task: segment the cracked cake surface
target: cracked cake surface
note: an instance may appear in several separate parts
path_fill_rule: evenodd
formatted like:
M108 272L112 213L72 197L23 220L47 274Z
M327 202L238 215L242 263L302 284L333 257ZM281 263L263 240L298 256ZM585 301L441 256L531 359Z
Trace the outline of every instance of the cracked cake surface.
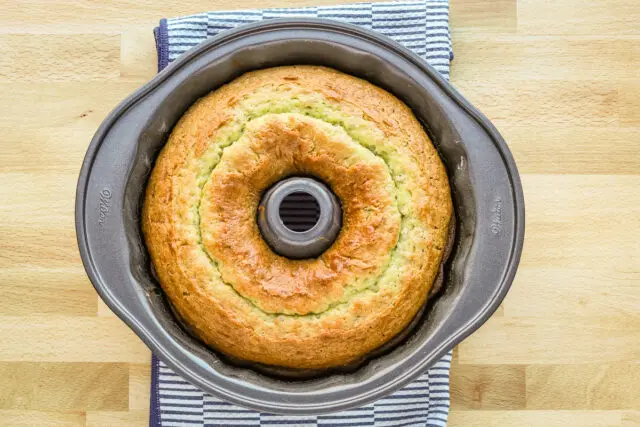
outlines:
M409 108L394 96L364 80L328 68L313 66L288 66L249 72L196 101L179 121L157 159L147 186L142 215L142 230L158 279L171 304L192 332L214 349L243 360L293 368L319 369L344 365L362 357L402 332L425 302L442 262L452 215L452 204L446 171L431 141ZM342 204L342 227L336 241L316 259L291 260L274 253L263 239L256 221L256 209L266 188L289 176L314 176L329 185Z

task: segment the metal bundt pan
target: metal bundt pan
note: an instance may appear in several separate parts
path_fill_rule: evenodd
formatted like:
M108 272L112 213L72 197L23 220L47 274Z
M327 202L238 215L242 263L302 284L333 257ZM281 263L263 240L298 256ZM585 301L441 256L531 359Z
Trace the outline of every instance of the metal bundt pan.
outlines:
M83 263L96 290L111 309L138 334L156 355L183 377L204 390L233 403L272 413L319 414L365 405L409 383L480 326L495 311L509 289L520 258L524 235L524 200L516 165L505 143L492 124L419 57L389 39L351 25L313 19L270 20L223 33L186 53L118 106L101 125L91 143L81 169L76 196L76 230ZM227 362L181 329L151 272L150 263L141 234L139 216L144 188L155 158L178 119L196 99L249 70L292 64L321 64L363 78L393 93L407 104L426 127L446 164L452 187L457 224L456 242L445 269L445 288L430 301L411 335L393 350L370 361L351 373L332 373L307 381L285 380Z

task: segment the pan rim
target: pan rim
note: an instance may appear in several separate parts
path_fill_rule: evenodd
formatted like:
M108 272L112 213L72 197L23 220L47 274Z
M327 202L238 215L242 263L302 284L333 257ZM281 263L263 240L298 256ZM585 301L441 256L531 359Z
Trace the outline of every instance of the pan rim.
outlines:
M174 72L204 53L226 42L258 31L273 30L302 27L347 33L383 46L413 63L431 79L454 101L487 132L496 146L510 179L514 202L515 224L509 260L507 267L489 302L485 304L483 310L443 341L433 353L437 354L436 360L482 325L496 309L510 288L521 256L524 236L524 196L515 162L503 139L488 119L467 101L441 76L414 53L381 35L353 25L313 18L286 18L259 22L228 31L196 47L171 64L148 83L136 91L111 112L98 129L87 151L78 180L75 209L76 234L83 264L94 287L110 308L158 355L170 366L204 389L211 387L201 382L194 373L178 361L172 359L160 343L141 326L134 317L130 316L108 290L109 286L101 281L86 234L85 216L87 187L93 164L105 135L113 125L128 109L171 76ZM368 393L362 393L341 401L321 402L300 408L300 404L254 401L243 395L234 396L229 390L223 389L217 391L228 400L258 409L289 413L320 413L355 406L374 399L409 382L426 368L421 364L410 367L390 381Z

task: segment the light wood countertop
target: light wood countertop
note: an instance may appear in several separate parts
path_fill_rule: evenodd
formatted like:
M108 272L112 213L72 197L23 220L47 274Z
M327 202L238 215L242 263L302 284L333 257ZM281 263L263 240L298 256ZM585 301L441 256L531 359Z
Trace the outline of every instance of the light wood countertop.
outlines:
M527 211L526 240L521 265L512 289L496 315L456 350L452 372L452 408L449 426L527 426L640 427L640 5L637 0L559 1L527 0L452 0L452 34L455 54L450 81L497 125L512 150L522 175ZM83 271L75 240L73 211L76 179L85 150L98 125L118 102L154 75L156 62L151 30L159 18L230 7L222 1L83 0L0 0L0 419L0 426L83 426L148 425L150 352L132 332L101 303ZM318 4L318 0L238 0L234 8Z

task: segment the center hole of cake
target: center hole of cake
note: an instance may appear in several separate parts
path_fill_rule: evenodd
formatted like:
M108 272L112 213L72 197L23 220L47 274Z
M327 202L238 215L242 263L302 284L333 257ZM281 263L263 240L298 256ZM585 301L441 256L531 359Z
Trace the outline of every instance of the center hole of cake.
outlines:
M296 232L304 232L313 228L319 220L320 214L320 205L314 196L305 192L294 192L284 197L279 207L279 215L282 222L289 230Z

